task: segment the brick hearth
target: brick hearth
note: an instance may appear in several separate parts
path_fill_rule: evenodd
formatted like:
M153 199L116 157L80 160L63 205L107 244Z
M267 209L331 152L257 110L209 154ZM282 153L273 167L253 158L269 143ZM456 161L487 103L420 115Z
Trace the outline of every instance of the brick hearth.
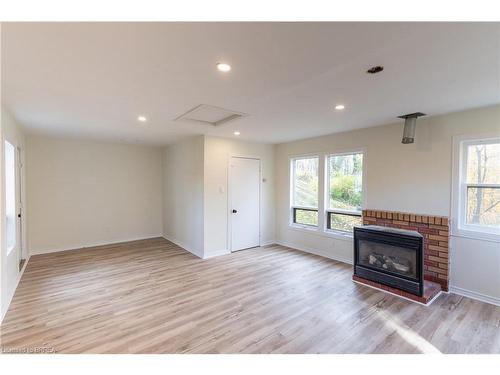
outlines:
M443 291L448 291L449 273L449 221L447 217L421 215L406 213L376 210L363 210L363 224L368 225L377 225L417 231L424 236L424 279L432 282L439 283ZM388 290L385 287L380 289Z
M394 288L375 282L353 275L352 279L357 282L379 289L383 290L388 292L420 303L427 304L442 290L440 284L430 281L424 279L424 291L423 296L419 296Z

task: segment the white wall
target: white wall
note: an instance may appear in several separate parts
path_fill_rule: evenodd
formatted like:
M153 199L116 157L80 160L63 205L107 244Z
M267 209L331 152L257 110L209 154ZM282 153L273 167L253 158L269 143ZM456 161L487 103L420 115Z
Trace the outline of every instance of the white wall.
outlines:
M21 148L21 161L23 163L25 146L25 137L23 132L20 127L8 111L2 107L1 112L1 131L2 135L0 148L1 158L0 156L1 171L0 178L1 182L0 186L1 202L1 217L0 221L1 225L1 233L0 237L1 241L0 268L0 321L2 320L7 310L21 276L19 269L18 254L14 251L7 254L5 230L6 221L4 216L5 208L5 200L4 193L5 189L4 172L4 141L7 140L13 145ZM26 243L26 231L25 229L21 240L23 257L27 258ZM26 203L26 197L24 183L21 190L21 200ZM22 170L21 180L25 181L24 167ZM24 217L27 211L23 208L22 212ZM23 228L26 229L26 220L23 219L24 224Z
M162 235L162 161L160 148L121 144L92 142L31 136L27 138L26 157L28 218L28 244L30 253L34 254L158 236Z
M261 183L261 220L260 229L261 237L260 241L261 245L273 243L275 239L274 172L274 145L268 144L240 141L226 138L210 137L205 137L204 162L204 257L209 257L229 252L228 237L228 174L229 160L233 156L260 158L262 179L266 181Z
M166 238L198 256L203 257L203 181L203 174L204 140L203 136L196 136L166 147L163 152L163 234Z
M276 145L276 185L277 223L276 234L278 242L301 249L344 261L352 262L352 240L334 238L309 231L289 227L289 160L291 156L312 153L324 154L362 148L366 151L365 161L366 175L366 208L399 211L433 215L450 216L452 165L452 137L459 134L500 132L500 105L434 117L423 117L418 120L416 134L416 143L407 145L400 144L403 127L402 122L371 128L342 133ZM473 247L460 239L452 241L451 277L451 285L458 284L463 289L471 290L500 299L500 291L498 287L498 267L500 259L500 248L492 252L491 245L481 241ZM478 268L482 270L481 281L476 278ZM471 258L471 252L477 253Z

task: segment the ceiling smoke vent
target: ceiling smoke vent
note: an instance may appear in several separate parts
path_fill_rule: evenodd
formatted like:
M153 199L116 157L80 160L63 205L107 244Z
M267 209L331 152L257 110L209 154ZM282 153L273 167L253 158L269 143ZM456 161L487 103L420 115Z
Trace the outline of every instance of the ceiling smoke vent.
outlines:
M416 113L408 114L397 117L400 118L405 119L403 135L402 142L403 144L407 144L414 143L415 133L416 122L418 117L425 116L425 114L418 112Z
M194 122L201 123L213 126L217 126L225 123L239 119L248 115L244 113L231 110L210 105L201 104L188 111L175 119L173 121L189 121Z

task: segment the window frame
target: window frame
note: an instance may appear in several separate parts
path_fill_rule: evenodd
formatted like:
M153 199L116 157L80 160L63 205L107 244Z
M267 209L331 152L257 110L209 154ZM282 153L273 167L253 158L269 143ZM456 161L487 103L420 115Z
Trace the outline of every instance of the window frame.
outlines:
M320 159L321 161L320 155L313 153L315 154L308 154L290 157L290 206L290 226L298 228L316 231L319 229L319 215L320 201L319 197L320 181L320 170L321 166ZM314 207L294 205L295 187L295 161L299 160L308 159L312 159L317 157L318 161L318 188L317 186L318 194L318 207ZM296 222L296 210L302 210L307 211L316 212L318 216L318 225L314 225L301 223Z
M500 242L500 230L484 230L484 226L465 223L467 212L466 206L467 202L467 190L464 185L467 174L466 147L470 145L481 143L495 143L500 142L500 138L498 133L485 133L473 135L459 135L453 136L453 153L452 157L453 163L452 173L451 200L451 235L455 237L469 238L474 239L493 242Z
M500 184L489 184L467 183L468 146L482 144L491 144L500 143L500 137L497 135L479 135L477 136L462 136L454 137L454 166L453 170L454 174L452 192L452 234L456 236L500 242L500 228L490 227L484 225L467 223L467 192L470 187L482 188L500 188Z
M331 228L331 222L330 218L332 214L360 217L362 220L362 211L365 204L366 195L365 182L366 181L365 174L366 151L362 149L355 149L353 150L331 153L327 153L325 156L324 166L325 178L325 186L324 209L326 217L325 220L325 232L338 235L353 237L352 233L347 231ZM361 154L363 158L362 171L361 175L362 179L361 190L362 188L362 202L360 210L347 210L331 208L329 207L330 199L330 167L329 158L339 156L344 156L353 155L356 154Z

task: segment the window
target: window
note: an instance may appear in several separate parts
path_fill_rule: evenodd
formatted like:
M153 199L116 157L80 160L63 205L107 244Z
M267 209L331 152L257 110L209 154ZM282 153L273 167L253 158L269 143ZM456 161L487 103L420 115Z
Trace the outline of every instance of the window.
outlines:
M362 225L361 213L363 200L362 178L363 172L363 153L358 152L356 153L332 155L327 157L327 229L332 230L352 233L354 225Z
M478 232L496 234L500 234L500 139L481 139L483 140L462 141L460 153L461 157L460 164L460 182L458 224L459 229Z
M291 197L292 223L311 227L318 227L318 179L319 157L314 156L310 157L296 158L291 161L291 190L292 192Z
M16 196L15 161L15 147L7 141L5 141L4 147L5 179L5 204L6 226L6 235L7 255L16 247Z

